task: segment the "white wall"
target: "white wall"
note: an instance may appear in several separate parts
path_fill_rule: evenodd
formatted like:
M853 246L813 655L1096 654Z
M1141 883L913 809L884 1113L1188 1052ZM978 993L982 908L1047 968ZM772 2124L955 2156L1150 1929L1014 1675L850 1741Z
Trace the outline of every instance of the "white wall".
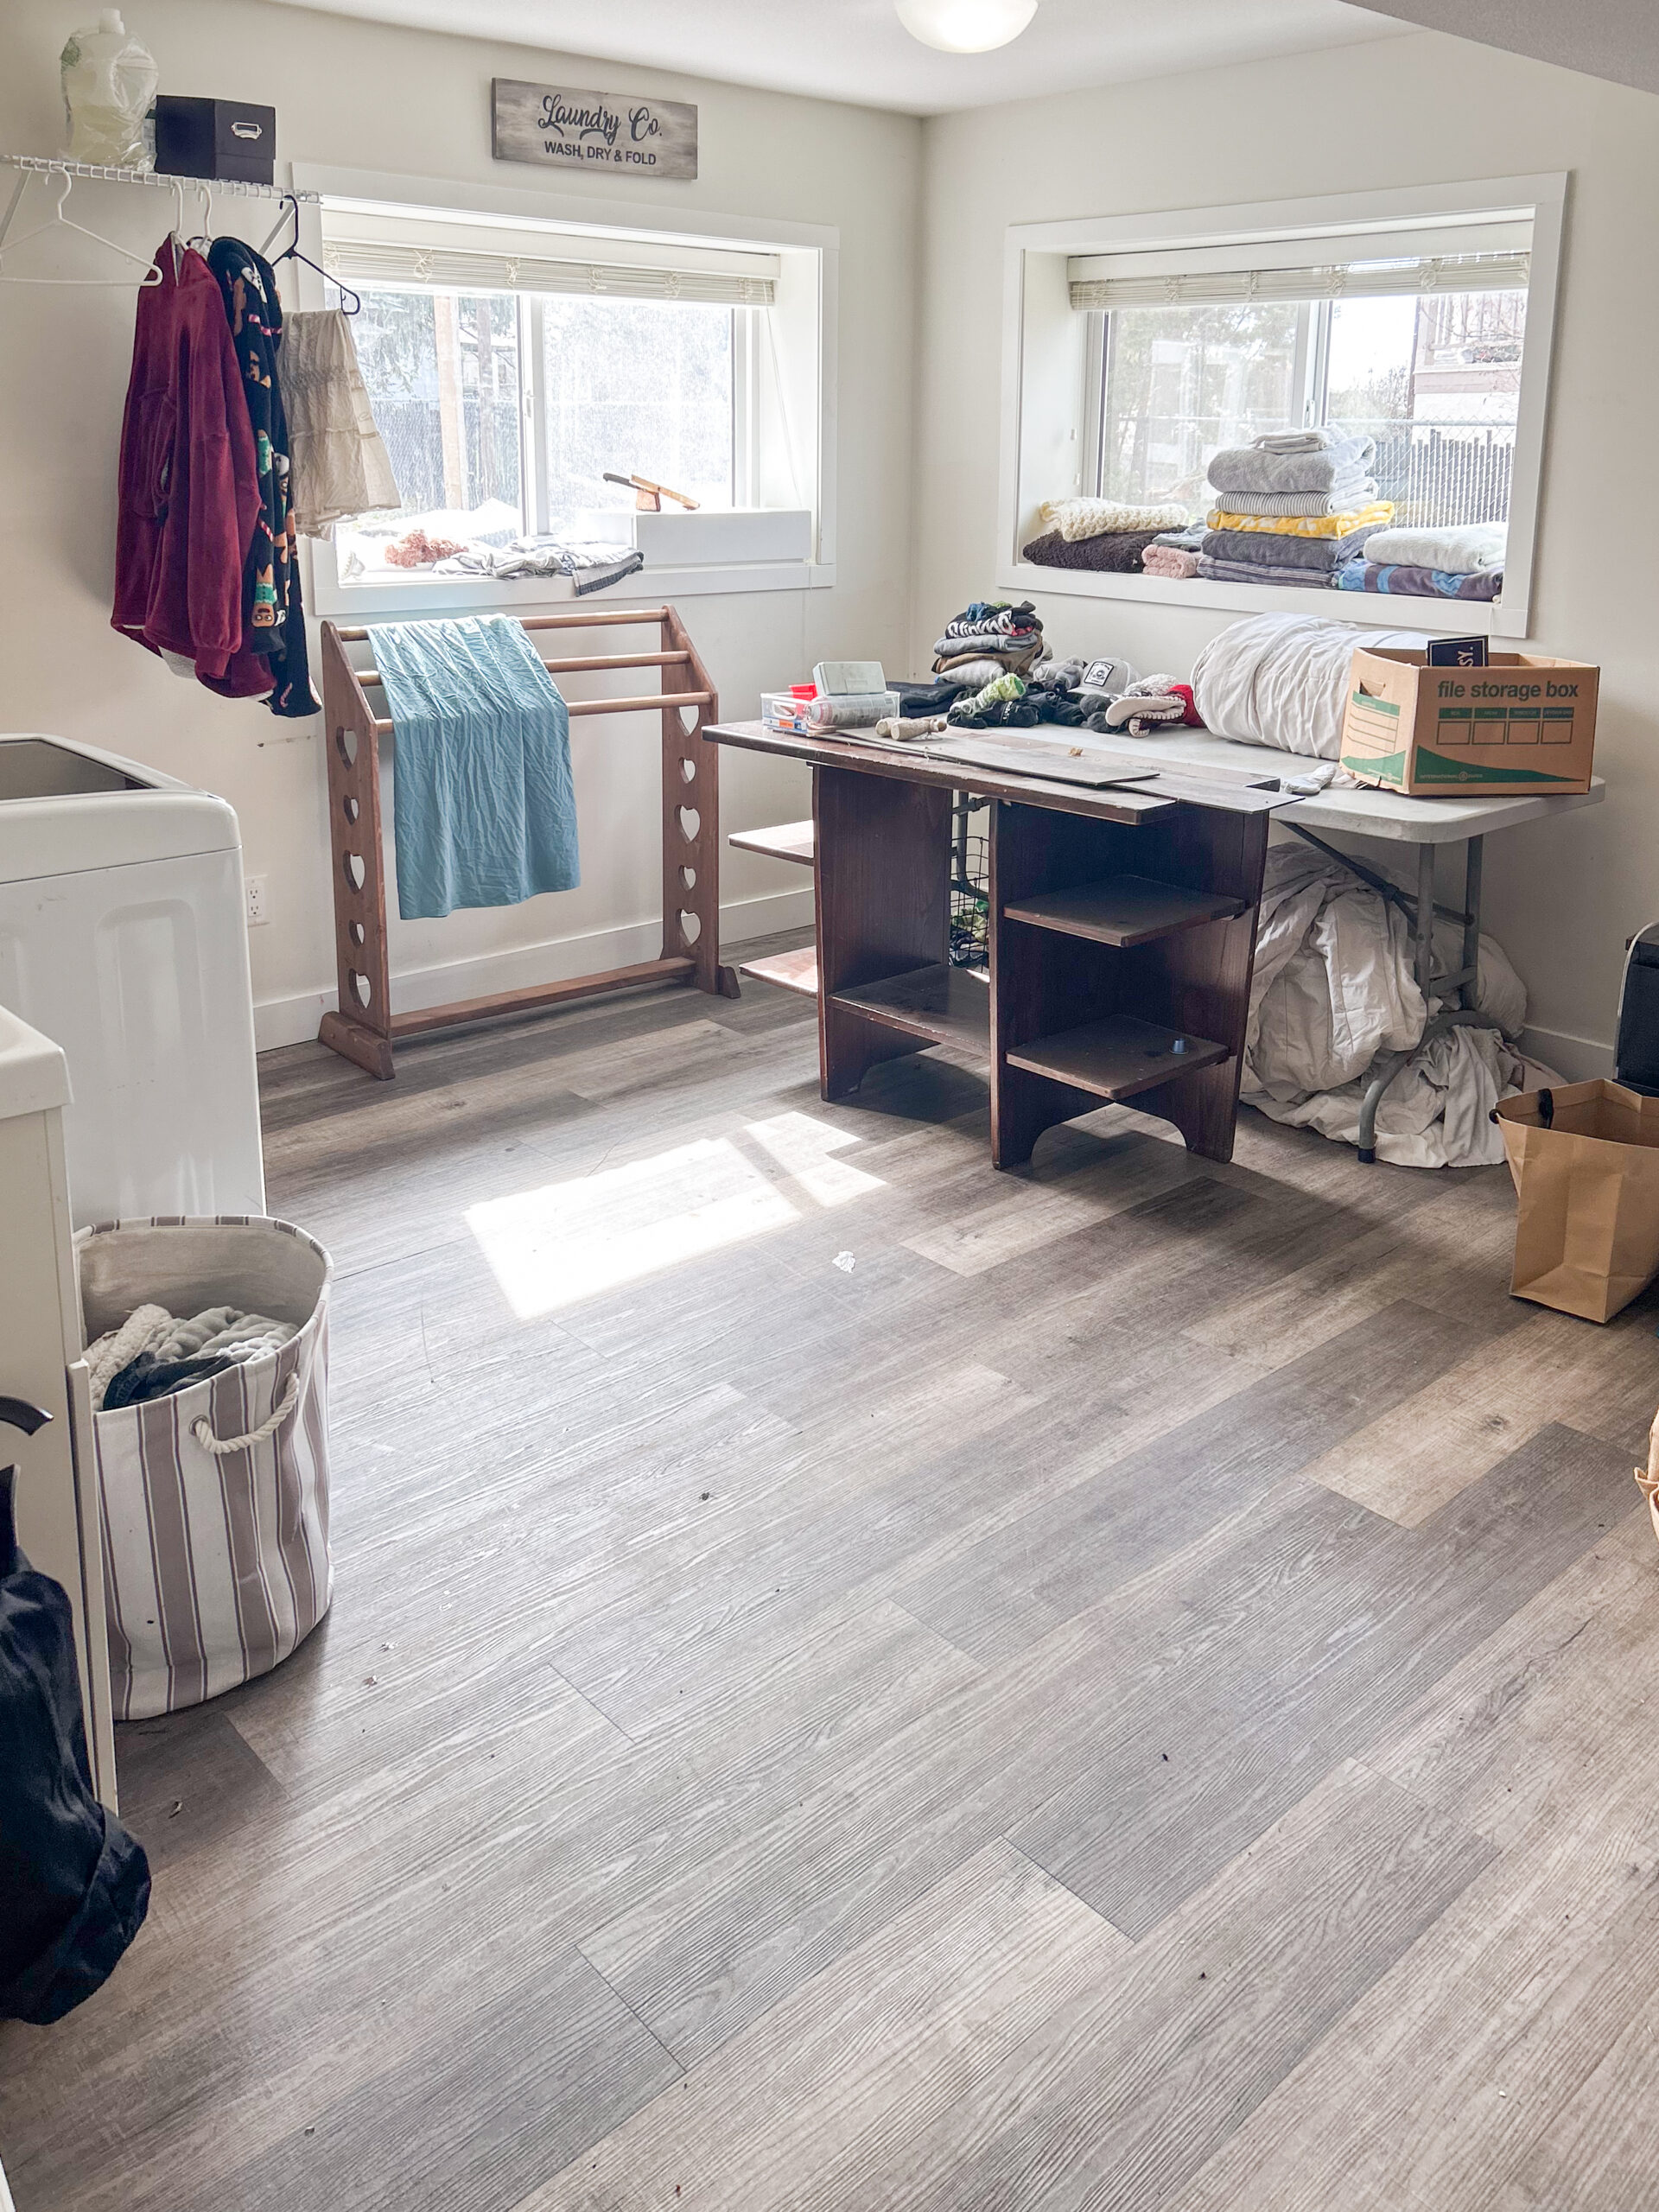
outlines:
M1611 1038L1624 937L1659 915L1658 764L1652 515L1659 512L1659 440L1654 434L1659 289L1640 275L1659 259L1659 103L1651 96L1430 33L1141 85L938 118L926 124L916 527L915 657L963 601L984 593L994 569L1002 238L1010 223L1212 206L1562 169L1572 171L1533 620L1535 648L1598 662L1604 671L1597 762L1610 784L1606 804L1494 840L1487 855L1487 924L1505 944L1530 988L1535 1029L1603 1043ZM1039 600L1049 634L1062 651L1121 652L1146 669L1187 672L1200 644L1233 618L1054 595Z
M686 598L681 608L731 715L753 715L760 688L798 678L826 653L903 658L909 543L914 257L922 126L903 117L363 22L247 0L134 0L127 20L156 54L165 91L257 99L277 108L279 159L535 188L541 171L490 160L488 86L492 74L632 86L699 104L702 173L695 184L607 180L607 199L638 204L837 226L841 249L837 582L825 590ZM117 452L134 321L132 291L0 287L0 727L51 730L107 745L226 797L238 810L248 871L267 877L271 921L249 934L264 1044L310 1035L334 985L324 763L316 721L282 724L257 703L225 702L178 678L108 627ZM656 719L579 721L572 741L582 820L583 889L510 909L392 927L393 974L409 976L403 1003L424 1002L654 955L658 875ZM50 153L62 143L57 58L67 30L93 11L79 0L7 0L0 19L0 149ZM728 938L810 916L797 868L731 852L721 863L728 916ZM725 756L722 809L728 829L799 816L810 803L799 771L751 755ZM148 253L171 221L171 199L122 186L79 188L71 211ZM548 213L581 213L583 199L561 178L547 183Z

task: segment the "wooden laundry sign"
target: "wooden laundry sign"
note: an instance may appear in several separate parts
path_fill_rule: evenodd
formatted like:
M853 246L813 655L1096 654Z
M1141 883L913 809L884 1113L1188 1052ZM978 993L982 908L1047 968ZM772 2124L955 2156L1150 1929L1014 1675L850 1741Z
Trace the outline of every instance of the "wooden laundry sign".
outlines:
M493 80L493 149L495 159L677 180L695 180L697 175L697 107L694 105L618 93L498 79Z

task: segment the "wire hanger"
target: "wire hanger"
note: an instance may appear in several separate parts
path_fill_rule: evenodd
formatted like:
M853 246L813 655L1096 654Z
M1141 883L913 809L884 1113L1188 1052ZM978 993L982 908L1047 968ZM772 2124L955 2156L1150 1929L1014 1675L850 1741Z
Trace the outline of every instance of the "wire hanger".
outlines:
M200 231L192 235L186 242L188 246L204 251L212 242L213 200L211 181L194 178L192 181L201 196L203 205ZM182 194L181 190L180 204L182 208ZM181 213L181 228L182 225L182 216Z
M105 247L146 272L138 281L138 289L153 288L162 282L162 272L150 257L134 253L121 245L69 219L64 212L73 185L73 175L67 170L61 172L61 187L51 217L16 238L8 238L6 233L21 198L21 191L15 196L4 226L0 227L0 265L4 257L29 239L67 229ZM86 287L127 286L134 281L129 276L95 278L14 276L0 266L0 283Z
M271 258L273 267L291 259L315 271L340 293L342 310L347 315L356 315L362 307L360 295L333 276L299 249L300 213L298 200L291 194L283 194L283 208L276 223L262 245L261 252L265 255L292 213L294 236L289 244Z

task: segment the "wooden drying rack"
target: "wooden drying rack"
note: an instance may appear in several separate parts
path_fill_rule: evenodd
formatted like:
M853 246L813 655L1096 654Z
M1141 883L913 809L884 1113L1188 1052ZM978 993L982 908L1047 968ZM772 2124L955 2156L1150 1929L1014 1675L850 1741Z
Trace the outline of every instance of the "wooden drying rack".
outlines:
M658 625L659 651L554 658L544 663L553 674L652 668L683 671L689 688L645 696L567 702L569 716L660 711L664 943L660 957L611 970L402 1014L391 1006L379 774L379 741L394 731L391 720L375 716L365 693L381 683L378 671L353 668L345 647L372 639L372 629L321 625L340 1011L323 1014L319 1040L383 1081L393 1077L393 1046L410 1038L477 1021L540 1010L633 987L677 982L731 998L740 995L735 973L719 961L719 749L703 733L717 717L717 695L675 608L666 606L651 609L588 611L524 618L526 632ZM680 710L696 709L696 721L688 731Z

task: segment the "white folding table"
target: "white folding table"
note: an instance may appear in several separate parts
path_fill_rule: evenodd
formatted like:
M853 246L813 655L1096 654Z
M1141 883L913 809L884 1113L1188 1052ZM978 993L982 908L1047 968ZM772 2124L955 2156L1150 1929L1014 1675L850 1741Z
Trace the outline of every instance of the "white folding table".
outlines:
M1374 1161L1376 1112L1387 1089L1424 1046L1455 1027L1498 1027L1472 1003L1477 974L1484 837L1493 833L1601 803L1605 784L1598 776L1582 795L1414 798L1376 788L1328 789L1277 808L1274 818L1346 866L1409 916L1414 931L1414 974L1426 1001L1437 996L1446 1004L1410 1051L1391 1055L1374 1066L1361 1107L1357 1153L1361 1161ZM1304 756L1222 738L1203 730L1185 730L1103 745L1116 759L1204 772L1207 778L1251 783L1292 780L1319 765ZM1328 843L1324 832L1416 847L1415 896L1341 848ZM1462 909L1437 906L1434 896L1435 857L1439 847L1460 842L1465 850ZM1433 925L1435 916L1458 924L1462 932L1460 965L1452 972L1433 971Z

